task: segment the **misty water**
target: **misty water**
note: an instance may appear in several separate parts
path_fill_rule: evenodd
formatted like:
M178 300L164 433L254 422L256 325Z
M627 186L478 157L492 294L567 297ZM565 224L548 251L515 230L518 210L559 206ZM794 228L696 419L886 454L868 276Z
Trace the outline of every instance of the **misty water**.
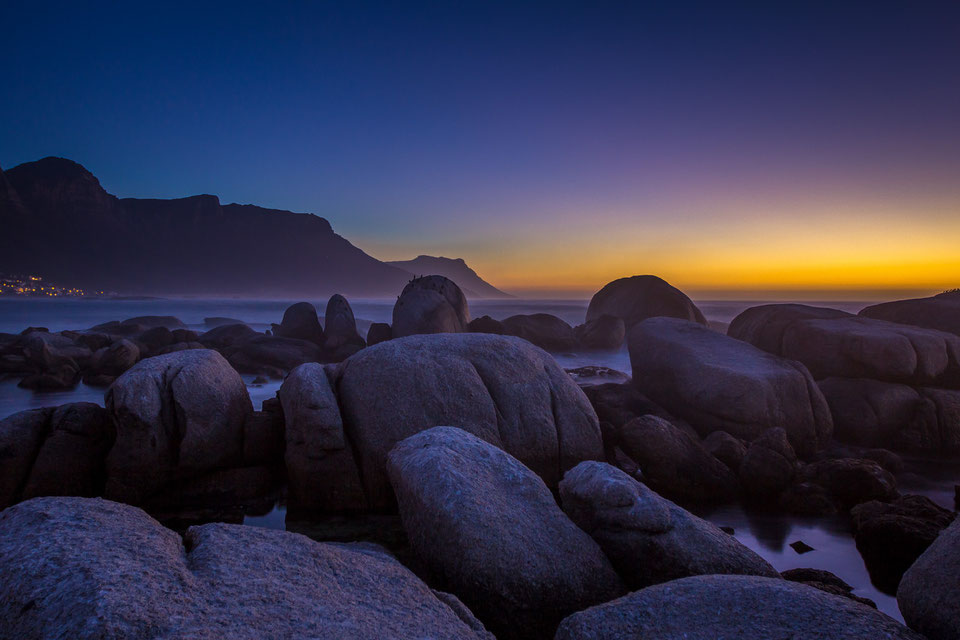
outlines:
M828 569L853 586L855 594L873 599L884 612L902 621L894 596L881 593L872 583L855 545L846 516L809 518L746 511L737 504L697 512L719 526L732 527L736 538L768 560L778 570L805 567ZM240 320L261 331L280 320L285 310L294 300L186 299L105 300L95 299L0 299L0 332L18 333L29 326L45 327L52 331L85 329L104 322L145 315L174 315L195 331L205 331L204 317L226 317ZM960 464L945 461L907 460L907 469L898 479L902 493L923 493L942 506L953 510L953 486L960 482ZM104 389L81 384L71 391L38 392L17 388L17 378L0 378L0 418L27 409L80 401L103 403ZM515 314L551 313L574 325L584 322L587 300L508 300L471 300L471 317L489 316L501 320ZM568 369L597 364L629 375L630 367L626 348L614 353L578 352L554 354L560 365ZM350 299L362 335L372 322L390 322L394 300ZM312 531L308 523L288 523L282 504L243 519L247 525L294 529L321 538L327 534ZM698 300L697 304L711 323L728 323L741 311L759 302ZM280 380L270 380L263 384L254 384L254 375L243 375L255 408L278 391ZM868 303L850 301L827 301L806 303L856 312ZM815 550L798 554L788 544L801 539ZM322 315L325 301L314 301Z

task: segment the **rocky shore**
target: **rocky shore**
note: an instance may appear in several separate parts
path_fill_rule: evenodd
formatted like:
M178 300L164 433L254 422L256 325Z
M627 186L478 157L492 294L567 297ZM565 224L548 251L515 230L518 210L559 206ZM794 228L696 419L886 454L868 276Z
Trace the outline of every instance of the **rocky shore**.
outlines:
M858 315L805 305L765 305L745 310L721 334L685 294L653 275L614 280L593 297L583 324L574 327L549 314L471 318L466 298L452 280L428 275L409 282L397 300L391 324L374 323L362 337L348 300L333 295L321 317L312 303L295 303L266 334L224 317L199 334L171 316L140 317L57 334L33 327L18 335L0 334L0 369L33 389L70 388L80 381L105 387L105 407L82 402L18 413L0 423L0 638L392 637L405 638L960 638L960 550L955 513L897 487L902 454L960 455L960 293L867 308ZM699 506L738 502L765 511L815 516L844 515L875 583L896 596L908 628L878 611L835 576L807 569L781 574L735 537L688 511ZM402 545L316 541L295 533L224 524L219 513L280 497L296 517L399 518ZM582 386L548 352L621 349L629 349L632 378ZM282 378L277 396L254 408L240 373Z

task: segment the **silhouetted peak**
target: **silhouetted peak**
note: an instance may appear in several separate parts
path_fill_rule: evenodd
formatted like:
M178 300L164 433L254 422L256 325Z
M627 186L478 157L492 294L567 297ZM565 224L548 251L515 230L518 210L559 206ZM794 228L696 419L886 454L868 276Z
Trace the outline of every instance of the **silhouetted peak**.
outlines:
M96 177L80 164L65 158L49 157L19 165L6 172L7 178L25 204L34 209L40 208L63 207L69 204L69 209L79 209L97 206L108 205L113 199L102 187Z

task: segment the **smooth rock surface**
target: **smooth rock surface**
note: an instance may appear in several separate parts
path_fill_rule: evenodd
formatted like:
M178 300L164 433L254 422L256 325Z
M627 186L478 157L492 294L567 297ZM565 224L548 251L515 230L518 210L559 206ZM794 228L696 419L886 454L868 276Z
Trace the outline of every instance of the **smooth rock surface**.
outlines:
M470 319L467 300L460 288L452 281L442 276L433 275L413 279L406 285L394 306L392 320L392 335L396 338L418 334L455 333L466 332Z
M960 520L955 519L952 524L939 535L929 547L905 573L897 590L898 605L908 625L927 636L931 640L955 640L960 629Z
M706 321L702 313L685 294L658 277L650 275L641 275L618 279L607 284L591 298L586 315L587 322L599 319L602 315L609 315L621 318L624 322L627 330L644 319L661 316L680 318L706 325Z
M503 320L502 325L504 334L522 338L543 349L553 352L559 352L572 350L576 343L572 327L561 319L553 315L544 313L537 313L528 315L515 315Z

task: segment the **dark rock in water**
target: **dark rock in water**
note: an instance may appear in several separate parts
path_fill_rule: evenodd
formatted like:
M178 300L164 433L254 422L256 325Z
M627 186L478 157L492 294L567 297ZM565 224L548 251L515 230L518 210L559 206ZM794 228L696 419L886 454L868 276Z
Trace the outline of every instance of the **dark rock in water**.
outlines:
M160 349L152 355L164 355L170 353L192 349L205 349L206 347L202 344L198 342L177 342L164 347Z
M956 586L960 572L960 520L954 519L953 523L941 533L904 574L897 590L897 602L907 624L932 640L954 640L960 627L960 589Z
M800 554L804 554L816 550L801 540L797 540L789 544L789 545L796 553Z
M933 329L960 335L960 292L952 291L925 298L888 302L866 307L859 312L861 316Z
M225 317L205 317L203 320L203 325L211 329L223 326L245 324L242 320Z
M338 511L365 510L368 506L354 452L344 427L336 397L324 367L312 362L298 367L288 375L278 393L283 409L286 439L285 453L290 509L297 511Z
M597 320L606 314L623 319L627 330L639 322L652 317L664 316L678 318L695 322L705 325L706 321L702 313L686 295L660 278L650 275L641 275L620 279L610 282L594 295L589 304L586 316L587 322Z
M452 281L442 276L433 275L413 279L406 285L394 306L392 320L392 336L396 338L419 334L458 333L467 331L470 320L467 300L460 288Z
M739 474L740 468L747 450L746 445L739 439L723 431L714 431L707 436L703 441L704 448L712 455L722 462L732 471L736 474Z
M832 420L825 400L808 372L799 363L777 357L738 340L714 332L698 324L673 318L651 318L635 325L630 331L628 339L633 373L632 384L655 402L689 422L703 436L719 429L742 439L752 440L771 427L784 427L791 444L799 455L808 456L826 444L832 432Z
M390 453L386 466L397 497L402 522L418 558L440 577L444 586L460 598L500 638L550 638L563 616L622 594L621 582L598 545L563 514L542 479L500 449L458 428L436 427L402 440Z
M46 495L96 496L103 493L105 478L104 460L114 441L114 427L109 414L103 408L91 403L71 403L55 408L36 409L17 413L0 421L0 458L3 462L3 472L0 476L0 510L23 499Z
M761 500L775 498L790 484L796 472L797 466L796 455L787 438L786 432L780 428L774 428L766 431L753 441L747 450L739 470L739 477L744 490L753 497Z
M619 443L625 453L638 463L646 481L657 492L683 503L700 503L731 500L737 492L736 478L728 467L711 455L699 441L681 429L659 417L648 415L634 419L621 428Z
M851 510L852 521L857 547L875 585L886 593L895 593L900 580L904 573L954 519L956 514L940 507L928 498L917 495L905 495L890 503L871 501L858 505Z
M696 432L688 424L672 415L639 391L630 383L606 383L597 385L583 386L583 390L593 406L600 421L610 423L614 428L618 429L631 420L644 415L655 415L683 428L692 434Z
M385 552L357 546L315 542L302 535L263 528L216 523L188 529L183 539L134 507L97 499L40 497L0 513L0 575L20 577L6 585L0 604L0 637L11 638L191 638L330 638L347 636L360 639L426 637L444 639L491 638L462 620L463 610L437 598L427 585Z
M825 488L843 508L848 509L858 504L874 500L888 502L898 497L895 477L872 460L848 458L823 460L804 466L799 475L801 481L817 484Z
M731 325L730 336L738 337L778 355L803 362L816 379L830 377L865 378L925 386L960 388L960 336L944 332L847 314L834 310L796 305L770 305L744 311Z
M386 323L372 323L368 329L366 341L368 346L372 346L379 343L392 339L392 329L390 325Z
M106 394L106 405L118 425L116 442L107 459L108 480L105 496L133 504L141 502L174 480L199 475L208 471L236 466L242 460L244 424L252 411L250 397L241 378L218 352L208 350L188 350L143 360L116 380Z
M766 561L712 524L697 517L658 495L621 471L605 463L584 462L567 472L560 484L560 495L564 512L597 542L631 590L692 575L709 574L748 574L775 577L779 575Z
M281 323L272 325L273 335L277 337L297 339L307 341L319 346L324 345L324 331L320 324L316 308L310 302L300 302L290 306L285 311Z
M165 327L160 326L149 329L136 337L136 345L143 347L141 350L144 354L153 354L165 347L176 342L171 331Z
M525 341L513 337L466 333L414 336L389 341L363 350L339 365L333 385L337 392L342 419L349 441L354 446L371 508L389 508L393 501L384 468L387 452L400 440L436 425L453 424L509 452L555 488L563 472L584 460L604 458L598 418L581 390L549 354Z
M505 331L503 324L499 321L494 319L488 315L484 315L483 317L472 319L468 325L468 331L474 333L486 333L499 335L503 335Z
M602 366L589 365L572 369L565 369L565 371L581 384L586 384L591 380L598 380L623 382L629 379L629 376L621 372L611 368Z
M91 349L85 345L66 335L38 331L30 333L21 338L19 342L24 354L40 371L50 371L63 361L71 361L78 369L86 366L92 354Z
M863 452L863 458L876 462L885 469L893 474L900 473L904 467L904 463L902 458L894 452L884 449L871 449Z
M158 327L163 327L171 330L178 329L185 329L186 325L179 319L173 316L141 316L130 318L121 322L122 325L138 325L147 329Z
M800 482L790 486L780 495L779 502L780 508L787 512L797 515L816 516L832 515L838 512L836 503L831 493L826 489L818 484L810 482Z
M50 370L26 376L18 383L18 387L40 391L66 390L74 388L81 380L80 371L66 362Z
M508 318L502 323L505 334L522 338L545 350L555 352L569 351L575 347L575 340L572 327L560 318L547 313L538 313L527 315L515 315Z
M866 638L883 638L889 640L924 640L921 636L882 613L850 599L829 594L810 586L777 578L733 575L709 575L688 577L639 590L621 598L572 615L561 623L555 640L584 640L650 638L675 640L688 639L756 639L819 638L833 640L862 640Z
M820 381L819 385L829 405L834 421L835 437L840 441L863 446L891 448L898 450L944 454L960 454L960 391L954 390L916 387L874 380L833 377Z
M200 335L198 341L206 347L214 349L222 349L232 346L237 345L263 335L255 331L245 324L232 324L230 325L222 325L212 329Z
M251 384L254 385L261 385L266 384L270 381L265 377L263 376L257 376L252 380Z
M91 378L98 376L119 376L132 367L139 361L141 356L140 349L131 340L121 339L110 346L97 351L93 356L90 367L87 373Z
M260 335L223 349L223 354L237 371L244 373L252 373L280 377L300 365L309 362L318 362L324 360L323 350L312 342L306 340Z
M577 342L583 349L598 350L617 350L622 346L626 335L626 326L622 318L611 315L602 315L574 328L574 335Z
M348 301L341 295L337 294L331 297L327 304L324 317L325 323L324 333L325 337L324 348L329 353L335 353L343 347L349 345L359 348L366 346L366 342L358 333L354 315Z
M822 569L802 568L783 571L781 575L784 579L809 585L822 591L848 598L876 609L876 603L870 599L861 597L852 593L853 587L831 572Z

